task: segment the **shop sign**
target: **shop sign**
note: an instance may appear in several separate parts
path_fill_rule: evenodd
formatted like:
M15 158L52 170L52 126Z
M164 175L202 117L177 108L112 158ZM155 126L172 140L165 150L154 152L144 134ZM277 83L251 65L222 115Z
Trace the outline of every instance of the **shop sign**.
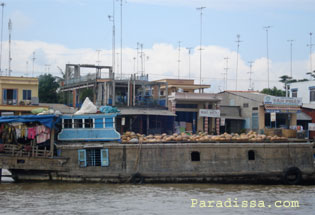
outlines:
M125 126L125 117L124 117L122 118L121 119L121 125Z
M208 117L219 118L220 116L220 110L210 109L200 109L199 112L199 117Z
M284 105L301 106L302 104L302 98L297 98L283 97L267 96L265 96L264 99L264 104L275 105Z
M271 122L275 122L276 120L276 112L272 112L271 114L270 112L270 116Z
M220 126L221 124L221 126L225 126L225 118L221 118Z
M311 131L315 131L315 123L308 123L308 130Z

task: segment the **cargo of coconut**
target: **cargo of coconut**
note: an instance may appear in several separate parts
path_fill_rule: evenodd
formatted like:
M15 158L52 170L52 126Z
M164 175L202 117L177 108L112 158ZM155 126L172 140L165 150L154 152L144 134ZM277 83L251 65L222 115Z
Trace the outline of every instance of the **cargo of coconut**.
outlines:
M252 143L261 142L283 142L288 139L284 137L273 136L269 136L262 134L258 134L253 131L247 133L243 133L239 134L235 133L230 134L226 133L219 135L209 135L203 132L199 132L198 134L194 134L183 132L179 134L175 133L171 135L167 135L166 133L153 135L151 134L146 136L142 134L137 133L128 131L121 136L122 143L152 143L179 142L183 143L188 142L242 142L254 142Z

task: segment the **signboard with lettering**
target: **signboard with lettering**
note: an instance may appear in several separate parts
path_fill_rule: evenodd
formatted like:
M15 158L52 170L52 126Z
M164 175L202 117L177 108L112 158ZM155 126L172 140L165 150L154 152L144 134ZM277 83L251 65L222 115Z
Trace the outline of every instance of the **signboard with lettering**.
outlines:
M210 117L219 118L220 116L220 110L212 109L200 109L199 112L199 117Z
M270 112L270 118L271 120L269 121L274 122L276 121L276 112L272 112L271 114Z
M284 105L301 106L302 104L302 98L299 98L283 97L268 96L270 95L264 97L264 104L275 105Z

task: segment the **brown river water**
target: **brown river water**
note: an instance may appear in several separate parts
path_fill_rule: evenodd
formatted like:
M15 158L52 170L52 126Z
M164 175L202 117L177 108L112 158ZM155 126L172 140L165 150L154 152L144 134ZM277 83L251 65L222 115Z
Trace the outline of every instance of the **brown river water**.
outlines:
M0 214L110 214L119 214L134 215L143 214L147 215L172 214L227 214L296 214L315 214L315 186L293 186L271 185L243 185L209 184L146 184L140 185L122 184L78 183L30 182L24 183L4 183L0 184ZM293 203L295 200L298 204Z

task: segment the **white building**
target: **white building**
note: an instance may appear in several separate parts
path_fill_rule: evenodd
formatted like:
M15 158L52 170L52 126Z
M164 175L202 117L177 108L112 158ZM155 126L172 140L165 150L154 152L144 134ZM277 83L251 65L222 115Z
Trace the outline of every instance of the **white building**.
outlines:
M303 82L300 82L290 83L290 97L298 97L302 98L302 103L305 104L315 104L315 81L307 81Z

